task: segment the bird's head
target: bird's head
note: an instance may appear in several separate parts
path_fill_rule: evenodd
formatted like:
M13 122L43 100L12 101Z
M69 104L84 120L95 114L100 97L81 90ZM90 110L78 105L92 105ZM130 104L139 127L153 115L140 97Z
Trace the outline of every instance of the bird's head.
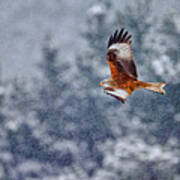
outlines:
M117 57L119 53L120 52L116 49L109 49L107 55L107 59L110 61L114 61Z

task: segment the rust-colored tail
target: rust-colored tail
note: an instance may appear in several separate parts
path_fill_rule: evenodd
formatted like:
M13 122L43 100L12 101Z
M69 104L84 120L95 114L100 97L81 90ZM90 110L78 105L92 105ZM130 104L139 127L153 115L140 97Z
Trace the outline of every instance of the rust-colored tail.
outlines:
M157 83L159 82L146 82L138 81L137 84L138 82L138 87L141 88L145 88L145 89L153 91L159 93L163 95L165 95L165 90L162 88L167 84L163 82Z

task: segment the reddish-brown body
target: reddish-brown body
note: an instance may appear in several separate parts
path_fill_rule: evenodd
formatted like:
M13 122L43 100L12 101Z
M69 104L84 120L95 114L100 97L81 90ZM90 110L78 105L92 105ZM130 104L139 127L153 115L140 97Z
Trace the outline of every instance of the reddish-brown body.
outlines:
M134 91L140 88L144 88L150 85L149 84L149 83L144 82L136 80L130 77L123 73L119 73L119 76L115 77L112 79L110 79L110 85L115 89L123 89L127 91L129 93L127 94L131 94Z
M118 30L110 37L108 45L107 60L108 63L110 68L111 74L111 78L104 81L100 83L100 86L103 86L106 93L110 95L115 97L123 102L125 102L126 98L135 90L136 90L140 88L144 88L150 90L163 94L166 92L162 89L165 85L165 83L154 83L139 81L138 78L137 72L136 65L133 58L131 47L131 41L129 41L131 37L131 35L127 36L128 32L124 33L124 29L122 29L118 34Z

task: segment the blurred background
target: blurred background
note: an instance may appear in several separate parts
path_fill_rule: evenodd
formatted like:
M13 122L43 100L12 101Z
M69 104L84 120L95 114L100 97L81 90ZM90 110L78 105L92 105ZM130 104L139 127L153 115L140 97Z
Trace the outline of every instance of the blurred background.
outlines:
M97 0L86 1L82 0L25 0L0 0L0 7L0 148L0 180L116 180L180 180L180 58L180 0L141 0L137 1ZM111 33L122 27L126 28L133 36L132 48L137 65L140 80L149 81L163 81L167 83L165 96L142 90L135 91L128 99L126 103L122 104L111 96L107 96L98 85L101 80L110 76L109 69L106 60L106 48L108 39Z

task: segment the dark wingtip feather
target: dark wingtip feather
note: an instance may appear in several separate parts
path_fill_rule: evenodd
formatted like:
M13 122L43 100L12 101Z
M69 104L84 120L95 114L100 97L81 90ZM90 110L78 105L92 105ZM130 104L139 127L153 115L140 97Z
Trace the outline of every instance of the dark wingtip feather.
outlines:
M113 42L113 35L111 35L108 42L108 47L110 47L110 46Z
M124 29L123 27L120 31L116 30L114 34L110 36L108 43L108 49L112 44L119 43L129 43L132 42L128 40L130 40L132 36L130 35L128 35L128 31L127 30L124 34Z
M126 31L122 37L122 42L124 42L126 37L128 33L128 31Z
M130 35L124 40L127 42L131 39L132 35Z

